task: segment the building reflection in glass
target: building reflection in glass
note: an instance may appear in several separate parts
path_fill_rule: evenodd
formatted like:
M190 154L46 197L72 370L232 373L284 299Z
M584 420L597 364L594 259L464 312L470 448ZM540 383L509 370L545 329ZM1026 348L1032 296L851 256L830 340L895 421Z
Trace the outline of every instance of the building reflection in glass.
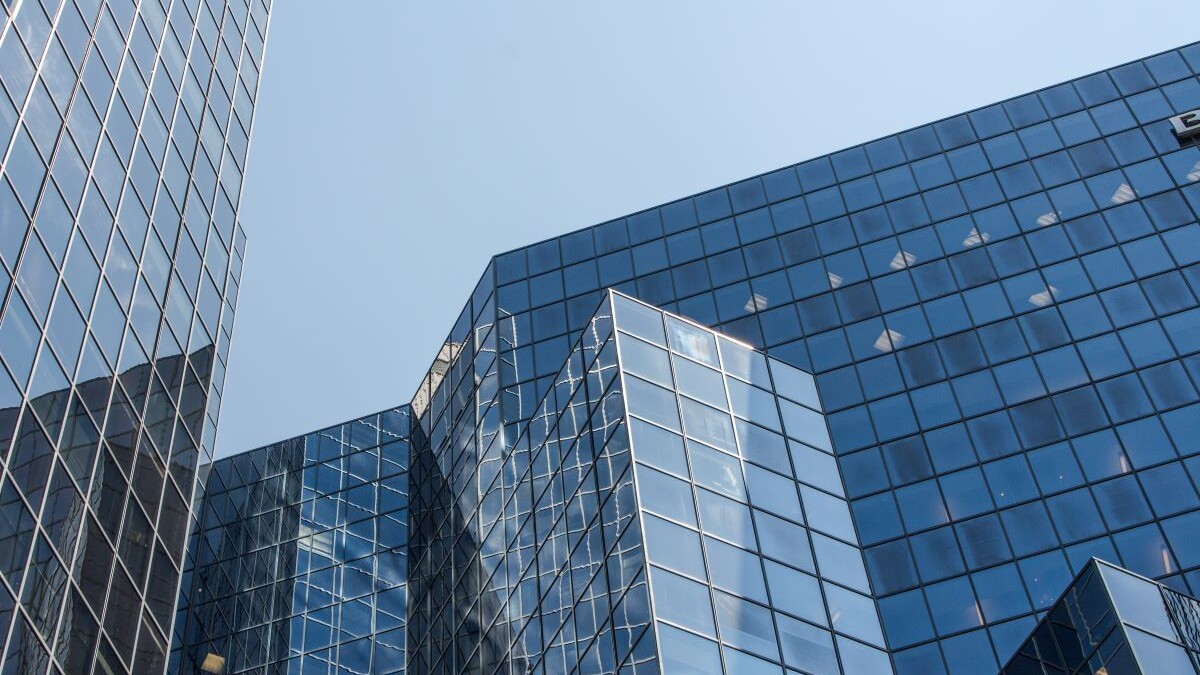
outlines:
M210 461L245 246L237 211L269 10L267 0L28 0L0 3L0 634L3 673L162 673L165 668L199 468Z
M1095 558L1087 564L1002 671L1000 675L1041 675L1045 673L1105 673L1109 675L1146 675L1157 674L1188 675L1200 673L1200 601Z
M206 663L225 672L313 672L394 673L404 668L405 651L409 432L410 409L402 406L224 459L211 464L198 528L192 539L193 566L182 591L178 622L187 640L173 672L205 672Z

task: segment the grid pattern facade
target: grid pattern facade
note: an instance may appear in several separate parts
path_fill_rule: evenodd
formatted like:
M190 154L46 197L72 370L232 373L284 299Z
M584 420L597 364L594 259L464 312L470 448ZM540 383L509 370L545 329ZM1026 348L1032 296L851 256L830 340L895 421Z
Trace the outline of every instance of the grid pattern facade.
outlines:
M618 349L633 455L662 673L782 673L781 665L811 674L886 675L891 671L880 622L834 457L812 376L704 328L619 295L614 295Z
M468 403L478 395L479 405L442 407L443 398L435 393L426 412L435 420L462 409L458 430L445 436L437 432L442 423L414 430L409 671L424 673L616 672L623 663L626 672L655 672L654 637L648 637L649 599L621 388L610 306L607 297L570 348L532 418L509 438L497 435L495 337L489 325L476 343L465 343L456 362L474 367L452 368L438 389L451 385L461 370L468 388L476 384L472 373L486 373L479 389L464 396Z
M421 673L529 673L783 672L783 665L813 673L890 673L883 633L812 376L699 326L619 294L608 293L581 331L528 419L498 434L479 434L496 399L461 407L458 430L427 441L414 429L409 669ZM486 392L495 371L489 325L478 342L458 342L425 411L454 409L437 391L463 391L462 402ZM471 390L475 373L486 373L481 390ZM473 443L490 438L481 455Z
M4 673L163 672L199 465L209 461L245 244L236 216L268 13L265 0L11 0L0 4L0 380L0 653Z
M1092 673L1143 675L1162 673L1193 675L1200 672L1200 662L1195 637L1200 629L1200 602L1166 587L1094 559L1082 571L1002 671L1000 675L1028 675Z
M1175 50L501 255L489 265L410 403L407 666L418 673L639 672L973 675L998 671L1072 582L1072 572L1098 557L1193 595L1200 584L1200 452L1193 440L1200 431L1200 146L1174 136L1168 117L1200 107L1200 44ZM240 658L261 646L267 619L237 608L268 578L250 575L231 582L215 576L189 593L192 603L214 583L224 595L207 614ZM292 665L331 673L342 651ZM630 322L612 327L610 302L629 304ZM621 298L622 293L690 319L693 325ZM1196 610L1183 596L1164 595L1178 614ZM221 531L251 531L230 514ZM308 648L291 633L296 657Z
M1200 522L1195 437L1200 424L1200 342L1195 339L1200 321L1200 147L1173 134L1168 117L1200 107L1200 45L1192 45L517 250L495 258L442 354L447 365L478 315L499 322L500 419L506 437L532 415L603 288L611 287L729 334L815 374L897 672L969 675L998 669L1085 561L1095 555L1183 590L1197 591L1200 550L1191 534ZM420 401L443 375L434 370Z
M171 673L280 673L311 675L317 673L395 673L404 670L405 646L408 506L409 410L403 406L218 461L211 466L199 523L190 545L194 567L189 569L179 608L179 627L187 642L172 656Z

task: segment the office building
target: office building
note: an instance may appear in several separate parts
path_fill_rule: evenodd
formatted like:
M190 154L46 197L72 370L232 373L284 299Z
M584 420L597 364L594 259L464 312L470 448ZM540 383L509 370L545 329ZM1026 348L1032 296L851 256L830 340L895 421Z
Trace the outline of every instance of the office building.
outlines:
M1200 592L1200 338L1200 149L1194 127L1200 100L1200 44L1180 48L500 255L489 264L409 405L207 466L242 248L235 207L266 6L182 1L168 7L111 1L73 33L64 8L25 0L0 39L0 78L13 105L0 208L36 224L0 254L13 281L0 322L0 352L11 380L0 540L10 629L3 658L20 672L161 669L170 608L154 591L185 580L170 653L172 672L709 673L964 675L1060 667L1072 628L1086 664L1174 673L1195 660L1190 596ZM199 468L209 489L185 560L180 533ZM1169 622L1133 615L1127 589L1162 601ZM64 149L90 155L91 179L73 168ZM61 103L63 62L71 64L73 104Z
M418 426L406 407L215 462L192 552L196 563L183 603L189 647L179 671L397 673L403 668L407 622L408 672L682 672L688 668L728 668L736 673L771 666L762 656L813 672L876 673L889 668L882 631L812 376L724 336L615 292L608 292L579 333L532 415L511 440L474 424L477 402L463 409L435 396L428 410L435 420L460 413L473 421L434 445L438 432ZM497 376L493 336L487 335L458 349L465 381L486 391ZM478 434L490 439L481 457L468 442ZM494 371L476 384L475 373Z
M433 403L424 418L444 421L448 436L414 430L412 537L410 541L409 669L413 672L686 672L686 668L745 670L770 666L756 654L808 671L838 672L839 653L847 673L879 672L889 664L863 561L810 375L700 326L612 292L576 336L529 418L506 428L497 416L475 416L486 401L475 402L451 425L456 406ZM488 338L471 345L475 367L463 369L464 375L494 368L497 360ZM462 453L462 438L490 438L478 460Z
M688 672L673 655L690 654L694 672L884 672L965 675L998 672L1094 556L1188 594L1200 591L1196 433L1200 428L1200 266L1200 148L1182 121L1200 106L1200 45L1191 45L497 256L485 272L410 405L407 660L412 672ZM831 441L798 445L837 458L812 475L765 440L713 449L713 438L686 446L675 474L638 463L638 440L621 430L644 418L628 382L641 382L624 357L603 365L622 374L627 389L610 405L603 370L587 376L578 349L592 336L605 289L612 289L713 329L815 378ZM829 578L830 569L794 553L775 555L760 520L808 527L809 542L831 541L864 555L866 579ZM689 487L699 516L656 503L672 488L644 492L642 469L652 482ZM729 484L707 483L696 462L724 460L726 477L747 484L748 504ZM655 600L656 575L682 599L706 597L681 616ZM825 604L777 597L779 572L801 578L787 590L820 588ZM831 612L833 602L869 598L878 612L882 640L863 612ZM852 516L834 532L823 509L845 495ZM674 562L655 557L656 540L703 552ZM648 389L700 407L703 396L685 391L675 369L674 388ZM777 481L772 508L755 501L754 476ZM706 524L704 503L729 505L726 515ZM636 465L631 489L609 468ZM676 429L662 420L656 427L666 448ZM770 426L746 425L769 439ZM735 525L754 522L753 537Z
M4 294L0 325L0 609L1 667L5 673L159 673L165 668L199 468L211 462L213 438L245 242L236 216L269 5L261 0L26 0L0 3L0 287Z
M1200 109L1200 45L1191 45L496 256L446 343L453 372L469 341L496 323L499 381L485 391L499 411L472 409L486 431L516 440L589 316L600 289L612 287L762 349L773 358L814 374L895 671L904 675L997 673L1085 564L1095 556L1194 596L1200 588L1197 433L1200 429L1200 306L1200 150L1195 137L1176 130L1171 118ZM414 417L434 430L433 447L446 446L465 422L414 405ZM466 380L433 377L418 396L465 406ZM409 640L420 640L413 615Z

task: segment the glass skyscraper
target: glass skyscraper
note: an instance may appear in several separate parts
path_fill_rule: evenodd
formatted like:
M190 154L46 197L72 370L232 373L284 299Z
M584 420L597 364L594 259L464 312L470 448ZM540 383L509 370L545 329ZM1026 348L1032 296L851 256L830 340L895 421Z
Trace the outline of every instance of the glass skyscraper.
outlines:
M210 473L179 623L187 642L178 672L393 673L530 672L681 672L692 666L741 672L770 667L772 660L811 672L879 673L889 669L883 633L812 376L708 329L610 290L575 335L559 368L510 443L474 412L480 394L497 362L492 336L461 347L459 372L476 402L461 410L462 427L446 435L424 426L407 406L215 462ZM453 416L456 407L436 395L425 410ZM476 457L474 442L484 437L488 452Z
M0 49L0 259L7 291L0 319L0 628L3 672L204 673L708 673L961 675L1084 672L1197 674L1197 595L1200 589L1200 147L1187 122L1200 110L1200 44L1191 45L496 256L488 266L409 404L213 463L211 447L244 245L236 211L268 10L263 0L28 0L5 3Z
M204 518L193 540L179 623L177 672L394 673L402 630L405 668L411 673L707 673L963 675L1083 672L1196 674L1196 595L1200 587L1200 222L1200 146L1177 118L1200 108L1200 48L1198 43L496 256L488 266L397 426L362 420L215 464ZM407 596L399 616L387 594Z
M0 281L4 296L0 324L0 643L0 671L7 673L161 673L165 669L199 469L209 464L245 242L236 214L270 3L261 0L5 0L0 5Z
M414 453L432 448L432 461L413 460L414 480L435 465L421 490L446 480L431 509L414 488L410 594L420 601L427 565L444 571L450 551L426 552L417 536L426 513L479 514L485 492L470 479L518 444L605 288L613 288L735 338L815 376L834 452L894 669L897 673L967 675L997 672L1089 559L1098 557L1188 593L1200 591L1198 436L1200 429L1200 306L1200 150L1195 139L1177 135L1169 118L1200 108L1200 45L1192 45L497 256L477 287L414 402ZM435 573L429 602L410 606L410 661L419 673L447 662L466 672L491 672L473 617L459 608L485 595L486 580ZM774 612L761 626L763 673L796 667L782 650L786 622L808 618L787 612L771 594L741 597L744 620ZM486 570L487 548L461 534L452 551ZM756 542L722 536L700 522L700 532L752 556ZM698 642L714 637L696 626L658 616ZM537 523L522 546L541 542ZM718 616L715 637L730 645ZM797 670L836 673L829 664ZM713 672L711 661L694 666L696 672ZM750 466L777 469L743 455ZM492 622L517 618L507 609ZM478 526L466 519L456 532Z
M738 672L770 666L768 659L811 672L838 672L839 655L847 673L884 672L888 662L865 568L810 375L702 327L616 293L608 293L577 334L524 421L490 427L487 414L476 418L482 400L463 410L461 429L444 436L414 428L409 588L409 669L421 673L503 672L592 673L680 672L690 666ZM474 363L463 375L489 370L498 357L486 339L473 345ZM464 439L487 438L485 453L477 457ZM454 405L439 412L436 399L427 416L454 416Z

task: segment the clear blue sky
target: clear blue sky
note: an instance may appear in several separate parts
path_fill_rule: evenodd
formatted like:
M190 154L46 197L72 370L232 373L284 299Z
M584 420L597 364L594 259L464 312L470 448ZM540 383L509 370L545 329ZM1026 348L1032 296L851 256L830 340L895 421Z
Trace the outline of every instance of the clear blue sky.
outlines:
M490 255L1198 39L1193 22L1186 2L1048 0L863 2L723 1L451 3L360 0L332 5L314 0L279 0L274 7L241 213L249 241L217 443L217 455L232 454L409 400Z

